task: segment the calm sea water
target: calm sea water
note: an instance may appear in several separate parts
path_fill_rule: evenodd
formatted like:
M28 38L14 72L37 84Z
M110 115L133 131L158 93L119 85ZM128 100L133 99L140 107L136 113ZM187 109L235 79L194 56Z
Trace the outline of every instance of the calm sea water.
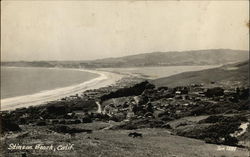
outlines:
M58 88L63 87L79 84L97 77L99 76L96 74L87 72L68 69L61 69L39 68L27 68L1 67L1 99L19 96L32 94L37 93L43 91L50 90Z

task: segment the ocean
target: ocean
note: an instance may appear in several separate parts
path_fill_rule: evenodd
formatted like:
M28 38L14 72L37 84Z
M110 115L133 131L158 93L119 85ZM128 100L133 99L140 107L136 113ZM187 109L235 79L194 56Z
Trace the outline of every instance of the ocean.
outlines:
M90 80L95 78L99 76L98 74L70 69L48 68L44 68L12 67L1 67L1 99L9 98L14 97L33 94L45 91L51 90L68 86L76 85Z
M179 73L189 71L194 71L217 67L215 66L173 66L169 67L152 67L130 68L106 68L100 69L93 71L80 69L38 68L27 68L1 67L1 110L8 110L17 108L37 105L44 104L50 101L54 101L72 95L83 92L89 89L96 89L110 85L114 83L119 80L125 76L136 76L154 79L157 78L170 76Z

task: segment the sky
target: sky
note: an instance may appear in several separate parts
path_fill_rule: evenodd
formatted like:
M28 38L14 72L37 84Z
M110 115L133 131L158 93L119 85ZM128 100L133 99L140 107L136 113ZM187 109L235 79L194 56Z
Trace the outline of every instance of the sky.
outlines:
M248 1L118 1L56 1L28 1L1 1L1 61L18 61L22 60L27 61L50 60L89 60L110 57L114 57L153 52L181 51L207 49L226 49L249 50L249 27L246 26L249 21L249 6Z

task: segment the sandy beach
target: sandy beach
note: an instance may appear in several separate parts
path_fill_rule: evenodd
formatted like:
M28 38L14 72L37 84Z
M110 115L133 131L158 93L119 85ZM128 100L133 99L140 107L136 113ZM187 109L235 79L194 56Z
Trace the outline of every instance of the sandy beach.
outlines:
M111 68L106 68L94 70L82 69L69 69L71 70L88 72L97 74L100 76L91 80L75 85L69 86L43 91L29 95L19 96L9 98L1 99L1 111L9 110L13 110L17 108L46 104L47 102L54 101L58 100L62 98L80 93L90 89L96 89L110 85L121 79L125 76L137 77L144 78L144 74L146 76L152 75L156 75L157 71L156 69L151 67L147 68L137 68L132 71L131 72L131 68L117 68L109 69ZM209 66L203 67L205 66L197 67L191 66L192 68L183 69L176 66L180 69L172 71L170 66L170 69L158 72L158 74L161 77L165 76L164 73L168 76L192 70L198 70L207 69L211 68L218 67L218 66ZM165 66L160 68L166 68ZM69 70L67 67L65 70ZM57 68L51 68L54 69L59 69Z
M110 85L121 79L123 75L102 71L96 70L76 69L70 69L73 70L82 71L94 73L98 74L100 76L91 80L82 83L77 85L70 86L59 88L52 90L43 91L29 95L15 97L3 99L1 99L1 111L8 110L13 110L17 108L26 107L44 104L47 102L52 101L58 100L67 96L68 96L83 92L90 89L96 89Z

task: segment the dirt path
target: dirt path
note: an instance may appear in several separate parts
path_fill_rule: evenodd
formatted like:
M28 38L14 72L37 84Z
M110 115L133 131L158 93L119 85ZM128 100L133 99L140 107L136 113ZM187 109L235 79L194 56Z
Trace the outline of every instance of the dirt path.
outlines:
M98 107L97 112L98 113L102 113L102 110L100 102L96 101L97 107Z

